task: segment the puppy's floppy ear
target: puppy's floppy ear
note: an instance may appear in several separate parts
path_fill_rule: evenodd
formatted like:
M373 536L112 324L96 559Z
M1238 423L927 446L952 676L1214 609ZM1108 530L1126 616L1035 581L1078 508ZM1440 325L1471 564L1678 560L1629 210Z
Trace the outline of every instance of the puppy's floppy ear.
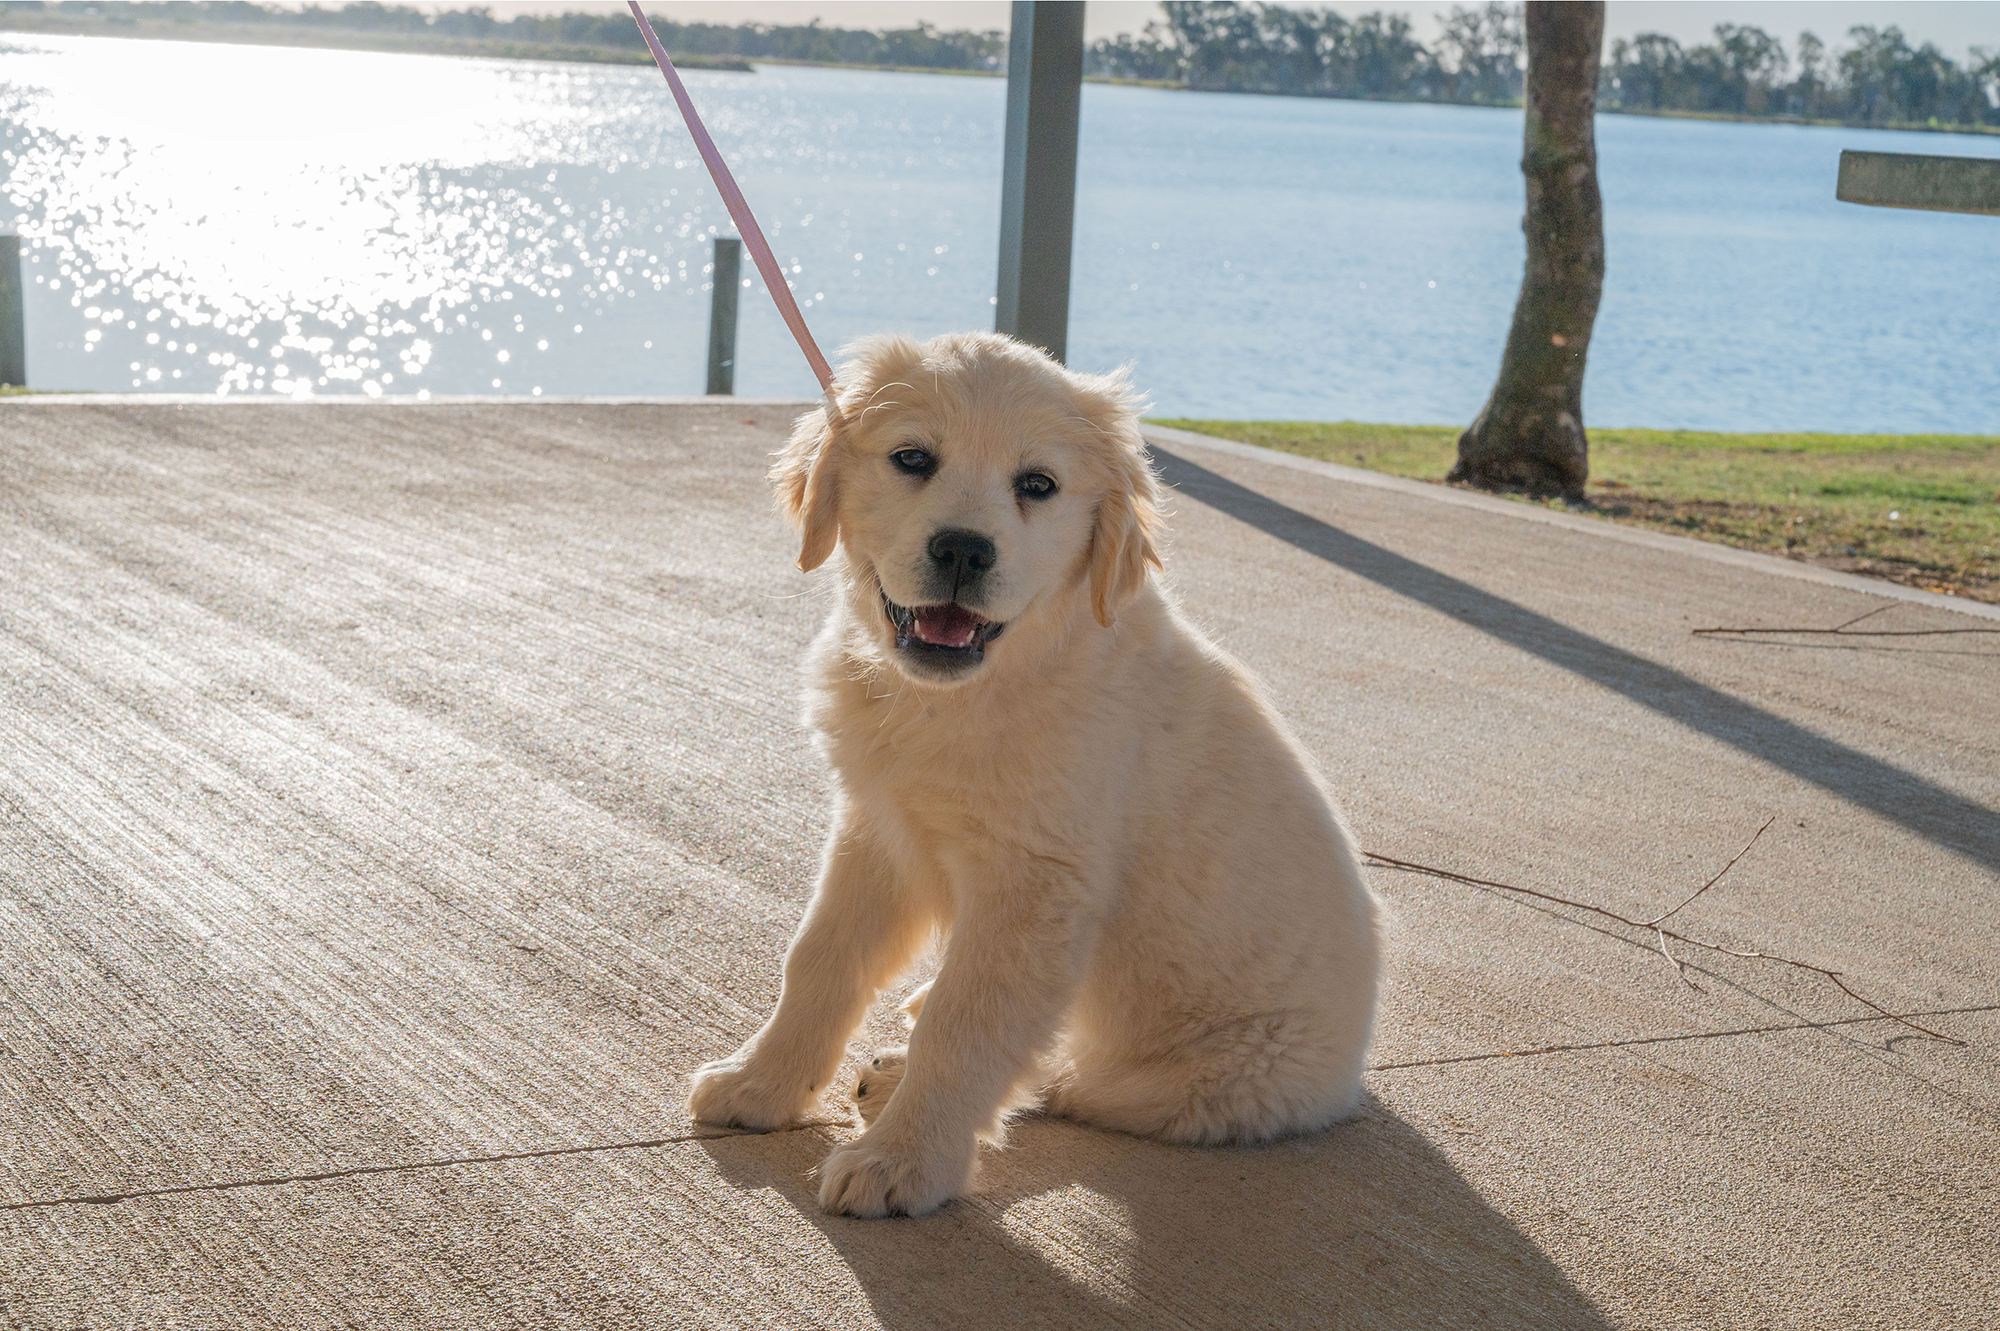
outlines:
M1145 455L1137 449L1121 447L1120 474L1115 486L1099 502L1090 545L1089 568L1093 614L1101 625L1111 627L1117 613L1144 585L1148 567L1163 568L1155 540L1162 520L1159 484Z
M1163 521L1163 491L1147 456L1137 424L1140 402L1130 393L1122 374L1096 382L1078 396L1085 415L1096 428L1107 454L1109 486L1098 505L1088 554L1093 615L1102 626L1111 627L1117 613L1144 585L1148 567L1163 568L1156 541Z
M840 475L854 449L854 437L865 409L877 407L879 394L923 358L923 348L908 338L890 335L865 338L850 345L839 373L837 394L842 420L836 425L829 422L823 410L817 407L800 417L786 446L778 453L768 477L775 485L777 506L801 532L800 569L809 573L831 556L839 537L838 502Z
M822 408L816 407L799 418L785 447L779 452L768 476L775 485L778 508L801 533L800 570L809 572L820 566L831 555L838 538L837 501L838 463L846 441L847 428L831 426Z

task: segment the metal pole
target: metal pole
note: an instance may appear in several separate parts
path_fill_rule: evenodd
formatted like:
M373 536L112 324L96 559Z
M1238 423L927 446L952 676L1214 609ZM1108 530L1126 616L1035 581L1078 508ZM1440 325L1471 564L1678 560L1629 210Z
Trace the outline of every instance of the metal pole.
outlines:
M26 387L25 322L24 312L25 295L20 262L20 239L17 235L0 236L0 385Z
M1073 0L1018 0L1013 4L1010 37L996 330L1044 348L1059 361L1065 358L1071 262L1083 43L1084 4Z
M711 395L732 395L736 352L738 303L740 287L741 240L719 237L714 242L711 318L708 351L707 393Z

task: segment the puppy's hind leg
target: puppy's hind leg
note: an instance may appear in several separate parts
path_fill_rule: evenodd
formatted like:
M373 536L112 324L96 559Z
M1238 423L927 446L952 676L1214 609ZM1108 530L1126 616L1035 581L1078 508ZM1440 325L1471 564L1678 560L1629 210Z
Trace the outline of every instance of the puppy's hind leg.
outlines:
M851 1095L865 1124L872 1124L901 1082L907 1062L908 1050L906 1045L878 1048L869 1067L859 1074ZM900 1005L906 1025L913 1028L919 1018L935 980L925 983L909 994Z
M864 1135L834 1150L821 1165L820 1203L828 1210L863 1216L925 1213L960 1193L970 1181L979 1139L996 1135L1018 1088L1056 1036L1056 1025L1074 992L1079 951L1076 940L1080 884L1041 860L1006 867L964 894L940 975L926 999L909 1048L905 1075Z
M1315 1031L1312 1038L1281 1016L1250 1016L1232 1022L1178 1048L1144 1053L1128 1048L1110 1056L1086 1057L1068 1067L1052 1086L1045 1108L1052 1114L1119 1131L1193 1144L1251 1143L1317 1130L1351 1116L1359 1100L1361 1045L1350 1048Z
M878 1049L867 1066L858 1076L851 1096L865 1125L872 1125L902 1082L908 1065L908 1046L892 1046ZM1000 1107L999 1114L1003 1118L1019 1112L1040 1112L1050 1091L1051 1078L1047 1075L1029 1077L1018 1083Z
M830 839L818 888L787 954L779 1005L760 1031L729 1057L708 1064L694 1074L687 1107L698 1121L763 1130L786 1126L808 1116L839 1067L847 1040L882 987L907 963L929 931L930 922L903 891L889 863L856 828L842 825Z
M867 1067L858 1076L853 1093L858 1110L865 1124L873 1124L902 1081L907 1063L907 1046L893 1046L878 1050Z
M851 1095L865 1124L872 1124L901 1082L907 1062L908 1050L906 1045L884 1047L877 1050L869 1066L858 1075ZM915 1027L935 979L926 982L910 993L899 1006L907 1027Z

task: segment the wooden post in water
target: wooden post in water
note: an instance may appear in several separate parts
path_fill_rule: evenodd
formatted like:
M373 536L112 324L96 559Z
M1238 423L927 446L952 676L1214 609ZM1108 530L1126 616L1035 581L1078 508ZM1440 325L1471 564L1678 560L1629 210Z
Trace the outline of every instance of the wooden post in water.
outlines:
M714 243L712 275L713 279L706 393L712 395L733 395L740 285L741 240L733 238L718 237Z
M1066 355L1085 4L1068 0L1018 0L1013 4L1010 36L996 330L1045 349L1060 362Z
M20 238L16 235L0 236L0 386L26 387L25 322L25 294L20 261Z

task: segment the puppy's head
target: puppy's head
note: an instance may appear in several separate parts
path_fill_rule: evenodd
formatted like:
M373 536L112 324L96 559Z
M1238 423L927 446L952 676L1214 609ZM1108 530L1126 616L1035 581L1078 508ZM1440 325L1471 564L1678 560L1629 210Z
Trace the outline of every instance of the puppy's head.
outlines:
M842 548L850 591L863 611L878 652L909 678L931 684L962 684L1007 650L1000 637L1069 631L1083 613L1107 628L1159 561L1155 540L1160 518L1160 489L1143 451L1135 400L1121 376L1099 378L1071 373L1039 351L995 334L957 334L922 344L891 336L861 342L840 374L843 427L832 430L818 409L802 417L772 472L780 506L802 532L801 567L810 571Z

